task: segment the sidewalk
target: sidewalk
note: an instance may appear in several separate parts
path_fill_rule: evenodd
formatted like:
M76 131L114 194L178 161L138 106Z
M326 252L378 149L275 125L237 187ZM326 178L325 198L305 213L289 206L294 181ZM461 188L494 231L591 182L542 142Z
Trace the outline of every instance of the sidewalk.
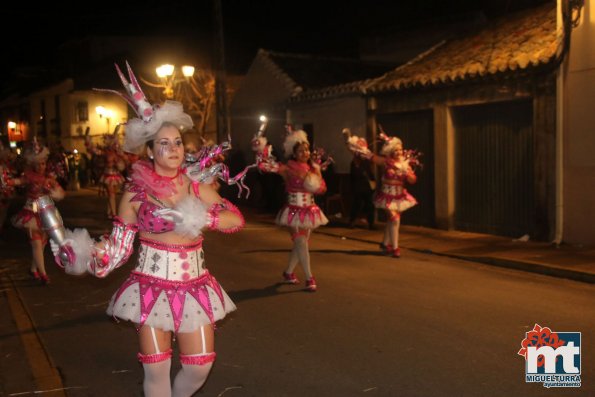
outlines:
M400 231L400 246L404 249L441 256L445 256L531 272L589 283L595 283L595 248L575 247L563 244L558 247L549 243L529 241L519 241L506 237L455 231L448 231L430 228L402 225ZM315 233L323 234L365 242L378 246L383 237L384 223L378 223L375 230L369 230L363 226L349 228L339 220L332 220L328 225L316 229ZM268 223L274 223L274 215L252 213L248 208L246 218Z

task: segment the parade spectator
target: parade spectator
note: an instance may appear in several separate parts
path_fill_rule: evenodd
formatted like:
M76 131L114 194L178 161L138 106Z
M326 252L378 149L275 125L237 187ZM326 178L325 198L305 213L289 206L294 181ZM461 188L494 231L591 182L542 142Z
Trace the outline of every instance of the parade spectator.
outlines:
M375 182L371 167L370 161L358 156L354 156L350 164L350 182L352 197L352 205L350 213L349 224L351 228L355 227L357 219L362 209L365 214L369 229L374 229L375 212L373 202L373 195L375 187Z

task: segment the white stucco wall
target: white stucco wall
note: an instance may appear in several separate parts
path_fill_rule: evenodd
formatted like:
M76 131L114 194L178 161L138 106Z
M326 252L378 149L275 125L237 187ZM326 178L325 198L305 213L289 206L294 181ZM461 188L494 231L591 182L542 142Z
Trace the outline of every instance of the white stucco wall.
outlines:
M595 1L585 1L580 24L573 32L567 72L565 76L563 92L563 161L563 220L563 241L573 244L595 245L595 96Z
M352 156L346 147L341 132L343 128L350 128L353 134L364 137L366 136L366 99L358 95L323 100L323 102L314 102L301 104L290 104L290 121L298 128L305 124L313 124L314 146L323 148L335 159L335 172L344 174L349 173L349 167Z
M68 132L63 138L63 142L66 150L71 150L76 149L85 153L84 135L86 128L89 127L89 134L95 143L99 144L103 143L102 138L108 131L108 123L105 117L100 117L96 110L96 106L103 106L104 108L113 112L113 116L109 121L109 134L113 133L118 123L126 123L128 115L128 103L122 98L111 93L86 90L84 91L74 91L68 97ZM84 122L77 122L75 113L78 101L86 101L88 104L88 121ZM123 143L123 135L124 129L121 129L119 134L120 142Z
M284 81L273 73L260 56L257 56L251 66L236 93L230 105L230 119L232 146L244 154L246 161L250 160L252 153L250 149L250 143L253 136L257 131L260 125L259 116L265 114L269 120L266 133L269 143L279 148L284 131L285 119L285 105L291 94L291 90Z

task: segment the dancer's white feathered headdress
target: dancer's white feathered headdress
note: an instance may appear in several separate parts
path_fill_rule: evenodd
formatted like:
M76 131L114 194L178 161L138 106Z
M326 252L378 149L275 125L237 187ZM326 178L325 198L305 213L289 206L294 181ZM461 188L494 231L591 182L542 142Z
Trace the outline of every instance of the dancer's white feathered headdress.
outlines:
M305 143L309 144L308 138L306 132L302 130L294 130L289 124L286 127L287 133L283 145L284 150L284 154L286 158L290 158L293 154L294 147L298 143Z
M49 155L49 151L47 147L41 145L38 141L36 136L34 136L32 141L30 145L26 148L24 152L24 156L25 160L29 163L38 163L42 161L47 161Z
M139 84L128 62L126 62L127 69L130 81L129 83L117 64L115 65L117 72L126 91L126 94L115 90L103 89L96 89L94 90L114 93L125 99L135 111L139 118L130 119L126 124L126 131L123 149L128 152L137 153L145 143L153 139L164 122L170 122L175 125L182 131L192 127L193 123L192 118L184 112L182 104L176 101L166 100L163 105L151 105L148 101Z
M393 136L391 137L387 136L381 126L379 126L380 132L378 136L384 143L380 153L384 156L390 155L391 154L400 147L402 149L402 141L397 137Z

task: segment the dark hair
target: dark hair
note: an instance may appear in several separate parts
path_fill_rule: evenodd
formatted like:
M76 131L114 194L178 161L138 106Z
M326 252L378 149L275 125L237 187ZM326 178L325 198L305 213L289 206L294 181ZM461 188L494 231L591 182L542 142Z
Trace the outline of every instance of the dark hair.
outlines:
M299 141L295 143L292 150L292 158L295 159L296 159L296 152L298 148L302 145L307 145L309 149L309 145L310 146L308 142L303 141Z

